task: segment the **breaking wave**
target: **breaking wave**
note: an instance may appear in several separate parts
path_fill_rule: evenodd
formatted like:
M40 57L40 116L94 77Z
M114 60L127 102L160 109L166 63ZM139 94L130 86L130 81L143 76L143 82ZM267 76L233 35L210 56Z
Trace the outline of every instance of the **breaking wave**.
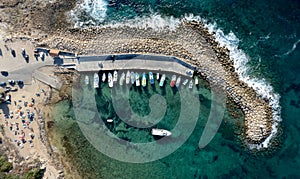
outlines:
M203 22L210 32L215 32L214 35L215 39L219 42L220 46L226 47L230 52L230 57L234 62L234 67L239 76L240 79L246 83L256 91L260 97L268 99L269 104L272 108L273 122L271 135L260 145L250 145L250 148L255 148L259 149L263 147L266 148L272 138L276 135L277 131L277 126L281 120L281 116L280 95L276 93L271 85L267 80L263 79L259 79L248 74L249 68L247 64L250 60L250 59L243 50L239 49L239 40L233 32L226 34L220 29L218 28L216 23L209 23L204 19L198 16L188 15L181 19L176 18L172 17L163 17L159 14L156 13L149 16L140 17L115 23L109 23L99 26L106 27L112 27L116 28L120 27L125 26L133 27L143 29L151 28L158 31L162 31L166 29L170 30L174 30L184 21L190 21L195 20L201 22ZM105 2L101 0L97 0L98 5L94 5L92 9L86 7L91 0L85 0L83 4L80 5L81 9L88 9L84 12L91 12L91 16L98 20L99 22L103 22L105 16L106 10L104 10L106 6ZM299 41L297 41L294 46L290 53L295 49ZM98 13L94 12L99 7L102 11ZM80 22L81 24L85 24L85 22ZM98 15L98 17L93 17Z
M75 23L75 28L77 27L92 26L96 26L102 23L105 19L106 18L107 6L108 5L106 1L102 0L83 0L81 3L77 4L75 8L72 11L71 9L70 15L72 19Z

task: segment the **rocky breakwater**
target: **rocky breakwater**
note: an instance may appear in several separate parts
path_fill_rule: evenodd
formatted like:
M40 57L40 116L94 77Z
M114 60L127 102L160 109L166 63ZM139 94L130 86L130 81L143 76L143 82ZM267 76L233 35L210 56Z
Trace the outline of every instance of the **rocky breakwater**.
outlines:
M245 117L245 121L244 136L247 144L261 144L270 136L272 129L273 122L272 117L272 108L268 103L268 99L263 99L250 87L245 83L239 79L238 74L235 72L233 62L230 58L228 49L221 47L215 40L212 33L211 35L204 27L205 24L193 21L186 24L200 33L210 45L214 52L218 60L226 70L225 80L227 84L225 87L225 90L229 97L241 108L244 113Z
M183 60L195 66L202 77L208 80L211 86L216 87L224 91L228 97L235 101L241 108L245 115L244 141L248 144L261 144L270 136L273 122L272 117L271 108L265 100L260 98L255 91L239 79L238 75L234 69L233 62L229 57L229 51L218 44L202 23L198 22L184 22L174 30L163 29L157 30L150 28L145 29L129 27L125 25L117 28L110 27L62 30L53 36L43 40L39 43L47 44L52 48L58 48L64 50L69 50L83 54L95 55L117 53L137 53L156 54L171 55Z

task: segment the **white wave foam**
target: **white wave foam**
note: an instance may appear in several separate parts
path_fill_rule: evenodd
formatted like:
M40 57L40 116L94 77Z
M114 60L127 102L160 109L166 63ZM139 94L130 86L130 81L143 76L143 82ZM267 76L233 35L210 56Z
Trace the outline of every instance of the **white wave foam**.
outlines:
M75 22L75 28L78 27L82 27L86 25L97 25L104 21L106 17L107 7L107 2L103 0L82 0L84 1L79 4L77 4L75 8L70 12L71 17ZM80 18L85 19L83 17L87 15L91 17L91 19L87 21L80 20L82 19Z
M123 22L112 23L104 25L104 27L111 27L116 28L124 26L134 27L135 28L144 29L151 28L157 31L170 30L174 30L181 24L181 20L177 18L171 17L173 16L167 17L162 17L161 15L157 14L152 14L152 15L140 17L137 17L133 19L122 21Z
M281 117L281 108L279 104L280 100L280 95L274 92L274 90L270 83L263 79L257 79L259 78L249 76L248 72L249 68L248 68L247 64L250 59L242 50L238 48L239 40L232 31L229 34L225 35L222 30L218 29L216 24L206 24L206 26L210 32L215 32L215 36L216 40L220 43L220 46L226 47L230 52L230 57L234 62L234 67L240 78L240 79L246 83L256 91L261 98L265 98L269 100L269 104L272 108L272 115L274 123L272 126L272 131L270 136L260 145L252 145L249 147L259 149L263 147L267 148L271 139L276 135L278 123L282 120Z

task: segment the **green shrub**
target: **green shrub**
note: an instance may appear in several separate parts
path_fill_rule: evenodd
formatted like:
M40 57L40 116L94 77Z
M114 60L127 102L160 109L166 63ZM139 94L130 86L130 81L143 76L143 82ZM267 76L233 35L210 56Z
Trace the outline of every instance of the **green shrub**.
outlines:
M1 167L0 166L0 171L3 172L8 172L13 169L13 164L9 162L5 161Z
M27 179L42 179L44 174L45 170L41 169L35 169L31 170L27 173L26 173L24 178Z

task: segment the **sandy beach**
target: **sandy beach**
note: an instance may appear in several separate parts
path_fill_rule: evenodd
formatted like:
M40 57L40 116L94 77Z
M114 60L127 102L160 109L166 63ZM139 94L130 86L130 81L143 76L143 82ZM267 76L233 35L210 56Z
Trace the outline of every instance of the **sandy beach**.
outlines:
M49 98L50 90L49 86L32 78L32 72L43 66L48 65L53 63L52 60L46 57L44 60L36 59L33 54L34 46L31 42L26 39L21 39L16 41L1 41L0 46L1 52L0 61L1 59L0 69L9 72L8 77L1 76L1 81L6 82L8 87L15 90L6 94L7 96L11 96L11 104L4 103L0 105L0 125L3 126L3 134L1 134L4 146L8 146L11 152L7 151L6 155L8 156L9 161L13 163L15 169L25 167L19 171L13 171L17 174L24 174L25 169L29 168L39 168L46 169L44 177L47 178L58 178L63 173L56 168L60 167L53 162L51 151L49 151L49 146L44 128L44 122L43 114L45 111L45 100ZM29 57L29 62L27 63L21 54L22 48L24 48ZM15 80L14 84L9 84L7 80ZM15 58L11 53L13 49L16 54ZM22 80L22 84L17 84L17 80Z

